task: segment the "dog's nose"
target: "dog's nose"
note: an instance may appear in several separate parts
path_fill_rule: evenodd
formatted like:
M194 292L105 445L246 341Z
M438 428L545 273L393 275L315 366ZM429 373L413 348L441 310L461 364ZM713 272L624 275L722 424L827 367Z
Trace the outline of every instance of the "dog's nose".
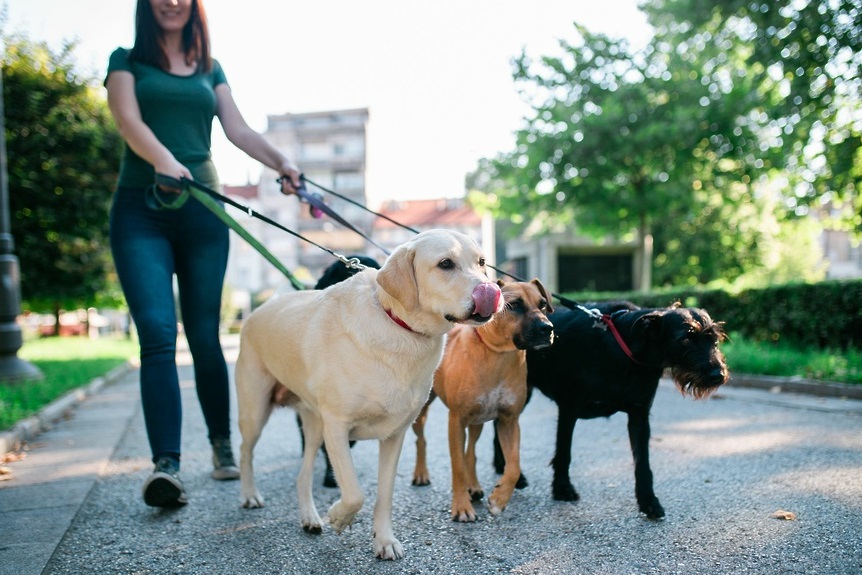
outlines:
M709 373L710 378L713 382L717 384L721 384L725 382L726 376L726 372L723 368L719 367L714 367Z

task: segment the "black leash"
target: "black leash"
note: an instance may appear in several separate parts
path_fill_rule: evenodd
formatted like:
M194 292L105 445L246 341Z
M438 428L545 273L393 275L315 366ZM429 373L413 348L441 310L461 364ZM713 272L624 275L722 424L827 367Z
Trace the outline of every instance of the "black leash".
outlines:
M254 238L237 222L228 216L224 209L211 204L212 200L218 200L235 208L249 215L290 234L328 253L352 269L362 270L366 268L357 258L348 258L290 229L276 221L200 183L185 177L178 179L162 174L156 174L155 180L156 184L152 189L152 198L156 203L156 208L178 209L186 200L189 194L194 196L230 227L239 234L269 261L287 276L294 288L300 291L307 288L300 282L258 241ZM163 201L157 186L181 190L181 194L169 194L176 197L170 202ZM203 192L204 196L195 192Z
M421 233L416 229L401 223L385 215L375 211L362 204L340 194L317 183L301 174L300 179L323 191L339 198L370 213L379 218L384 219L404 229L417 234ZM552 292L551 295L561 303L565 307L572 310L579 309L596 319L600 319L602 314L598 310L586 308L575 301L560 295ZM489 264L485 265L498 273L520 282L525 282L526 280ZM281 181L280 177L277 181Z
M284 226L278 222L198 182L184 177L179 180L163 174L156 174L156 184L154 196L162 208L181 206L185 199L182 194L176 201L168 203L160 199L157 186L178 189L188 192L191 187L231 206L315 246L331 255L352 269L365 269L355 258L349 259ZM347 202L379 218L384 219L404 229L416 234L421 233L417 229L407 226L356 201L321 185L300 173L301 186L297 189L297 196L303 201L309 204L314 217L325 214L345 226L388 255L391 253L347 221L325 203L319 194L308 192L304 184L306 182L321 190ZM287 276L296 289L303 289L293 275L257 241L236 222L217 213L220 218L243 237L265 257ZM555 293L551 292L552 296L570 310L578 309L597 319L601 319L602 315L598 310L587 308L575 301ZM489 264L489 268L518 282L526 282L527 280ZM275 180L281 185L282 178Z
M565 307L571 310L580 310L594 320L593 328L609 329L617 343L628 358L635 363L644 367L650 367L637 359L625 341L614 322L611 314L604 314L596 308L588 308L575 301L552 292L551 295L555 298ZM417 234L420 232L385 215L377 212L354 200L327 188L309 179L302 174L300 176L301 181L309 183L324 192L331 194L380 218L388 221L404 229ZM308 201L312 209L316 209L320 205L324 205L322 198L315 194L308 194L303 188L304 195L299 196L304 198L306 194L314 197L314 202ZM490 268L519 282L525 282L525 280L513 274L504 271L490 264L485 264ZM281 177L276 181L281 183Z
M331 218L362 237L371 244L383 251L388 256L390 252L342 217L325 203L320 195L308 192L303 182L309 181L300 173L300 185L296 190L296 195L303 201L310 205L312 216L316 218L323 214L327 215ZM276 181L281 185L283 177L279 177ZM338 195L343 199L347 199L342 196Z

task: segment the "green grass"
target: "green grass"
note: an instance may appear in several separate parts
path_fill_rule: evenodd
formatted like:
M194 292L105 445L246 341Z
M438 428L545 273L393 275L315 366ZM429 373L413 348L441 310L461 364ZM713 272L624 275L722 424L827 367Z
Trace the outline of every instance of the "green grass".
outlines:
M105 374L138 354L138 345L136 341L123 338L102 338L93 340L83 337L50 337L27 341L17 355L41 369L45 379L37 381L25 381L9 384L0 384L0 430L8 429L18 421L36 413L42 408L69 391L85 385L95 378Z
M731 334L730 340L721 345L726 356L731 372L759 375L784 376L795 376L817 380L858 384L862 384L862 352L853 349L845 351L798 349L785 344L774 344L767 342L754 342L737 335Z

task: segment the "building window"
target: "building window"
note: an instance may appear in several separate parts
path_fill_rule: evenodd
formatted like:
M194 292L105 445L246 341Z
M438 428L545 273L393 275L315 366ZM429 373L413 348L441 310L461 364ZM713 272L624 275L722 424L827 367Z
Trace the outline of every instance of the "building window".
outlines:
M302 144L301 156L303 161L326 160L332 158L332 148L330 143L326 142L307 142Z

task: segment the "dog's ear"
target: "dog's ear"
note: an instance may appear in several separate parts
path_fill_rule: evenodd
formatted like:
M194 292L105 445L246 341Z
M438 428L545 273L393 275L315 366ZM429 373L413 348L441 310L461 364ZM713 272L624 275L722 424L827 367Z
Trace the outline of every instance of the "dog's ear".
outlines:
M659 332L661 329L661 320L664 314L660 309L646 314L637 320L636 325L643 329L646 334L653 334Z
M530 283L534 284L547 302L547 307L545 311L547 313L553 313L554 311L551 300L548 293L546 289L538 278L534 278Z
M415 274L414 265L415 251L402 245L392 253L377 274L376 281L384 291L400 303L406 310L410 311L416 308L418 304L418 287Z

